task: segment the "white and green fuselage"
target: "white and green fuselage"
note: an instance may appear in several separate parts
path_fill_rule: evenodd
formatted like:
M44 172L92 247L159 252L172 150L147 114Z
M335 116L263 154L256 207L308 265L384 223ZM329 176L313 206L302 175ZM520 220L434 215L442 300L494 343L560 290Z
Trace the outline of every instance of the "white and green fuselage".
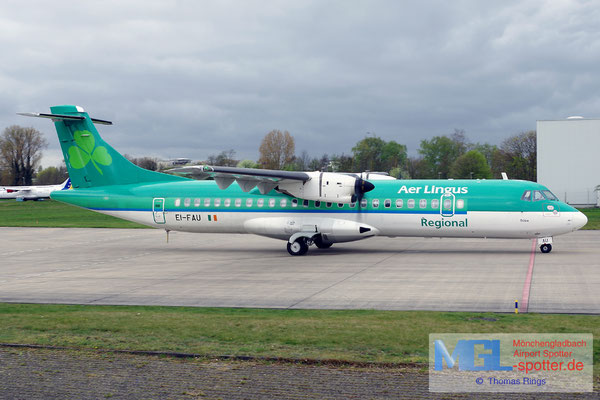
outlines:
M51 107L51 114L28 114L53 119L74 190L52 192L53 199L161 229L211 233L250 233L286 240L291 254L305 254L308 245L314 242L320 247L329 247L332 243L351 241L376 236L539 238L551 244L551 237L577 230L587 222L586 217L576 209L558 200L542 185L526 181L504 180L376 180L356 195L340 197L340 203L335 202L332 195L346 189L343 181L354 178L331 175L331 186L328 178L310 192L306 181L298 183L298 193L306 193L306 197L290 195L293 186L242 188L248 181L238 180L239 186L221 175L221 182L201 181L144 170L132 164L100 137L93 123L108 123L92 119L82 108L74 106ZM331 187L327 200L317 201L314 196L326 196Z
M120 185L55 192L53 198L65 202L146 225L169 230L215 233L252 233L287 240L292 234L316 225L318 231L335 236L335 220L361 225L372 230L362 233L354 231L356 235L342 234L338 241L354 240L375 235L391 236L454 237L522 238L549 237L570 232L580 228L586 219L578 210L557 200L542 199L537 201L522 200L525 191L544 193L547 189L539 184L525 181L501 180L466 180L444 181L435 180L383 181L376 182L375 189L364 195L362 202L343 204L303 200L273 191L262 196L257 189L245 194L236 184L224 190L219 189L214 181L195 181L191 180L143 185ZM332 225L326 230L323 225Z

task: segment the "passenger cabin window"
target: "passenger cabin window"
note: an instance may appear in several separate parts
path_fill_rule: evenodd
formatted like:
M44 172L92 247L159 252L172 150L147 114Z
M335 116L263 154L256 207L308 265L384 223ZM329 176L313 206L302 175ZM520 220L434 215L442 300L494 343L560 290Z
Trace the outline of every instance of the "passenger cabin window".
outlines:
M189 207L191 203L191 199L189 198L185 198L184 202L184 206L187 207Z
M422 208L426 208L427 206L427 200L425 199L421 199L419 202L419 207Z
M252 198L248 198L246 201L246 207L252 207L253 203L253 199Z
M298 203L298 200L294 198L293 200L292 198L292 207L297 207Z
M434 210L435 209L439 208L439 199L433 199L431 202L431 206Z
M215 207L219 207L221 204L221 200L220 198L216 198L214 201L214 205Z
M201 203L201 199L197 198L194 201L194 207L199 207Z
M396 204L396 208L402 208L403 206L403 199L397 199L395 203Z
M368 202L367 199L365 199L363 198L360 203L360 205L362 208L367 207Z
M320 208L321 202L319 201L315 201L315 206L316 208Z
M384 207L386 208L390 208L391 206L391 201L390 199L386 199L384 202Z
M343 208L344 204L342 203L338 203L338 208Z
M303 200L303 207L308 207L309 205L309 200Z
M210 198L206 198L205 200L204 198L204 207L209 207L211 202L211 199Z
M231 201L231 199L227 198L224 201L224 206L226 207L230 207Z
M350 208L355 208L356 204L356 202L353 202L349 204Z
M263 207L264 203L264 199L263 198L259 198L257 201L257 206L259 207Z
M459 199L456 201L456 205L457 209L463 209L465 205L465 203L463 199Z
M521 198L521 200L526 201L531 201L531 192L530 190L526 190L523 194Z
M235 199L235 205L236 207L240 207L241 205L241 200L242 199L239 198Z
M287 199L283 198L285 199L281 199L280 202L280 207L282 207L282 208L287 206Z
M374 208L378 208L379 206L379 199L373 199L372 202L372 207Z
M269 201L269 207L274 207L275 205L275 200L274 198L270 198Z
M408 199L407 203L407 207L412 209L413 208L415 207L415 200L413 199Z
M180 198L176 198L175 201L175 207L179 207L181 204L181 200Z
M326 205L327 208L331 208L332 207L332 203L331 202L327 202Z
M443 202L443 206L445 210L447 210L451 209L452 205L452 201L449 199L445 199Z

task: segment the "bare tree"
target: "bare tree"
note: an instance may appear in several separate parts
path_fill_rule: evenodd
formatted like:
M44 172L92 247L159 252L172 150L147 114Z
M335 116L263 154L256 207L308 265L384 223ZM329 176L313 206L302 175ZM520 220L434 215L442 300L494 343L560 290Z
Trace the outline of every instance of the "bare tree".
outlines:
M235 167L239 161L235 159L236 151L232 149L223 151L217 155L212 154L207 158L207 162L209 165Z
M293 161L295 152L295 141L288 131L273 130L264 137L261 143L259 150L260 155L259 162L263 168L270 169L282 169L287 165Z
M142 168L153 171L157 171L158 169L158 162L156 158L148 157L147 156L138 158L130 156L131 155L125 154L124 153L124 157L134 164Z
M158 164L156 159L155 158L147 157L142 157L137 160L136 165L140 166L142 168L149 170L154 171L158 170Z
M297 169L300 171L307 171L309 168L310 161L311 159L307 151L303 150L300 156L296 157L296 161Z
M9 172L10 180L9 184L16 185L31 185L36 168L42 156L42 149L47 147L47 142L40 132L32 127L27 128L15 125L5 129L0 139L0 152L2 167Z
M508 173L511 178L528 180L533 181L537 181L537 136L536 131L527 131L510 137L502 142L500 149L502 151L504 160L504 170Z

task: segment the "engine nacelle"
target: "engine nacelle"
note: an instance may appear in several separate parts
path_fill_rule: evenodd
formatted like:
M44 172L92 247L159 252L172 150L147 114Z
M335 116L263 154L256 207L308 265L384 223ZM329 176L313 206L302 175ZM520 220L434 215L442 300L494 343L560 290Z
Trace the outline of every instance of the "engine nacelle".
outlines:
M347 242L359 240L378 235L380 231L374 227L361 222L332 218L323 218L295 216L296 217L264 217L251 219L244 222L244 227L246 232L273 238L287 240L295 234L301 233L306 237L311 238L316 235L321 235L324 241L329 242Z
M356 201L358 195L372 190L375 187L371 183L355 176L344 174L317 171L306 173L312 178L305 182L296 182L280 184L279 191L298 198L317 201L348 204Z

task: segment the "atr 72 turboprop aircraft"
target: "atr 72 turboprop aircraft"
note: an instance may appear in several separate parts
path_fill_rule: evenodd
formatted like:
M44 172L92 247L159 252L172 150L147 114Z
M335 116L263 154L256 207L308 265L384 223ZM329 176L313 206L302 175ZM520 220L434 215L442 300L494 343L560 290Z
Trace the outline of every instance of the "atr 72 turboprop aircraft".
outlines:
M99 136L94 124L111 125L108 121L91 118L81 107L69 105L51 107L51 113L28 113L22 115L49 118L54 122L74 190L53 192L51 197L56 200L165 230L218 233L251 233L287 241L287 250L292 255L304 255L312 244L325 249L338 242L348 242L376 236L512 238L537 238L541 251L548 254L552 248L552 237L579 229L587 223L587 218L576 209L560 201L545 187L534 182L513 180L378 180L376 174L366 178L351 174L320 172L295 172L237 168L201 166L183 168L180 172L212 177L214 181L202 181L146 170L133 165Z

